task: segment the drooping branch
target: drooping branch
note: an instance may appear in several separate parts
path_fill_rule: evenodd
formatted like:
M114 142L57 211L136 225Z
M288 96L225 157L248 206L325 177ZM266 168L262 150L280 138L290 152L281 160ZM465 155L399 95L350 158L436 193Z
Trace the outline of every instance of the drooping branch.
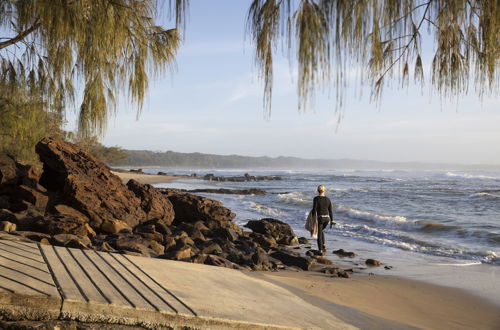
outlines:
M23 31L14 37L5 41L1 42L0 43L0 49L2 49L8 47L17 43L23 40L30 34L40 27L41 23L37 20L37 21L27 29Z

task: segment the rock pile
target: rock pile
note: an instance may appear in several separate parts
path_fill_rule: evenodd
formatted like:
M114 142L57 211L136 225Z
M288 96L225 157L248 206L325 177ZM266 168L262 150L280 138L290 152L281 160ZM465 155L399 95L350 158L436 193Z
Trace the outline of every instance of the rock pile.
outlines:
M220 176L216 176L213 174L206 174L203 178L204 180L226 182L226 181L233 182L237 182L258 181L266 181L281 180L283 179L279 176L253 176L247 173L246 173L242 176L234 176L228 177Z
M293 266L308 270L315 259L300 256L285 247L298 244L298 240L290 226L276 219L251 220L246 226L253 232L245 231L232 221L235 214L215 200L171 189L158 190L151 186L131 180L125 185L104 163L72 144L52 139L44 139L35 146L43 166L43 170L30 166L23 166L4 154L0 154L0 229L41 243L88 249L178 260L241 269L265 270Z

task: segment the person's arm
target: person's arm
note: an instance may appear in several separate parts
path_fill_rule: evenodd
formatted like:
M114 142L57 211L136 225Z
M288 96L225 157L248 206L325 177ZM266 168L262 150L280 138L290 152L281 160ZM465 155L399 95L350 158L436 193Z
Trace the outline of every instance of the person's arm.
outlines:
M316 207L317 201L317 197L314 197L313 202L313 206L312 210L313 214L316 214L317 212L317 205Z
M333 222L333 218L332 205L331 200L329 200L328 210L330 218L330 227L332 226Z

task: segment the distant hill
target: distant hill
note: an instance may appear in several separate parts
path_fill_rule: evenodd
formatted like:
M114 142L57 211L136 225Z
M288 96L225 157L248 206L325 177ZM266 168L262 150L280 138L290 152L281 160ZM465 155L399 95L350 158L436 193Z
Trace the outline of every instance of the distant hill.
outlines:
M364 160L344 159L306 159L294 157L254 157L234 155L221 155L198 153L183 153L170 151L164 152L157 152L146 150L126 150L128 154L126 158L112 165L127 167L143 167L148 166L172 168L241 168L256 169L260 168L265 169L269 168L282 169L309 169L313 168L322 169L348 169L371 170L379 169L414 170L487 170L500 171L500 165L478 165L425 163L415 162L388 162Z

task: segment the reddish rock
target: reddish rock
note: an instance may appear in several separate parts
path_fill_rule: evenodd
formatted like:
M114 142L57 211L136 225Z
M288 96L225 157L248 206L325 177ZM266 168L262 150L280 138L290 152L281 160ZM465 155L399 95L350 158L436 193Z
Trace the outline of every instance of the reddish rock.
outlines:
M85 221L80 219L65 215L47 215L36 222L33 226L33 230L52 235L63 234L71 234L81 236L94 236L91 234L95 234Z
M110 234L123 233L131 233L132 229L128 224L123 221L111 219L112 220L105 220L102 224L100 228L103 232Z
M239 269L240 267L232 262L220 256L213 255L209 254L204 261L204 264L216 266L221 267L231 268L235 269Z
M100 230L103 223L108 222L122 221L132 228L141 223L153 218L170 219L172 215L167 201L163 198L157 201L158 195L150 188L132 184L136 191L132 191L121 182L120 178L111 173L109 168L105 164L75 145L54 139L46 138L37 144L36 150L43 164L43 173L40 179L40 183L49 190L58 192L62 199L63 204L69 205L89 218L90 224L96 231Z
M332 253L337 255L341 257L346 257L353 258L357 256L354 252L345 251L344 249L339 249L332 252Z
M13 158L4 153L0 153L0 186L6 184L12 184L16 183L17 179L17 169L16 164Z
M131 180L127 183L127 187L141 200L140 206L145 213L148 220L160 220L169 227L174 219L174 210L172 205L168 198L165 196L155 188L148 184L141 184L135 180Z
M172 204L175 212L175 219L174 223L190 222L194 223L200 220L206 222L211 220L219 222L222 221L231 221L236 215L224 206L221 202L207 198L186 193L181 193L171 190L165 190L164 192Z
M373 259L370 258L365 261L365 263L366 265L376 267L380 266L383 264L380 261Z
M49 197L47 193L45 192L43 187L37 188L30 187L25 185L20 185L15 187L12 191L11 199L15 202L20 202L24 201L34 206L38 210L43 213L45 212L48 203Z

